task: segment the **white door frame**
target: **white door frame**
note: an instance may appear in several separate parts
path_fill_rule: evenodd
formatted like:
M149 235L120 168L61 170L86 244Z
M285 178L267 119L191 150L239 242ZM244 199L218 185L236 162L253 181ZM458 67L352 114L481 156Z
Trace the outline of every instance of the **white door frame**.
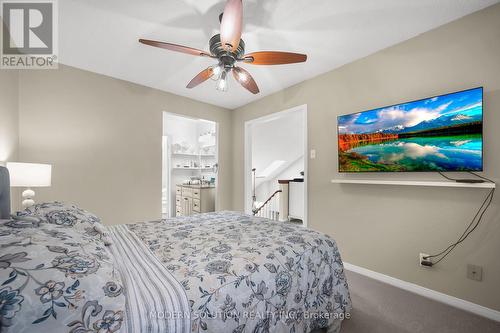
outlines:
M162 193L164 183L166 187L166 200L167 204L165 217L163 211L164 207L163 206L163 192L162 194L162 219L165 218L171 217L171 204L172 206L171 199L170 187L171 179L171 164L169 146L168 136L162 134ZM168 169L168 172L165 173L165 169ZM163 127L162 132L163 134Z
M291 113L302 112L303 119L304 139L304 145L303 143L304 150L303 154L304 158L304 217L303 226L308 227L308 181L309 177L308 170L308 147L307 104L303 104L289 109L246 121L244 127L244 205L245 213L252 214L252 175L251 171L252 167L252 147L251 132L250 128L253 124L278 118L285 116Z

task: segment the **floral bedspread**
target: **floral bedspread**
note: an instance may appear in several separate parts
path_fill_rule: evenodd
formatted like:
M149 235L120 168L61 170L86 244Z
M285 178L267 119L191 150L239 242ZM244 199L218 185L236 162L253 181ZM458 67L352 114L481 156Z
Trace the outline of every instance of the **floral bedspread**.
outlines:
M75 333L92 332L109 333L121 331L125 313L125 299L119 273L114 267L112 259L104 245L93 233L91 228L85 233L76 228L69 227L63 223L56 224L42 223L37 226L27 226L14 221L3 221L0 225L0 332L68 332Z
M307 332L319 328L326 328L343 319L350 310L351 301L340 255L334 240L324 234L289 223L277 222L233 212L219 212L145 223L126 225L151 250L182 285L188 297L191 314L191 331L196 332Z

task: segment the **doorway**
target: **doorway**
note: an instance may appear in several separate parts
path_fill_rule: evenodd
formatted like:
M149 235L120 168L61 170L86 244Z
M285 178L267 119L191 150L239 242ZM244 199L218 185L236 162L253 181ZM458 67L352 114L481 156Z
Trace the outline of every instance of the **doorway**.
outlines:
M199 213L211 212L216 210L218 182L218 126L216 122L164 112L163 114L162 167L162 218L193 215Z
M269 210L266 217L282 221L287 220L307 226L307 109L307 105L302 105L297 107L245 122L245 184L244 188L245 194L245 213L260 215L256 211L264 209ZM285 199L286 209L281 208ZM273 204L275 196L280 198Z

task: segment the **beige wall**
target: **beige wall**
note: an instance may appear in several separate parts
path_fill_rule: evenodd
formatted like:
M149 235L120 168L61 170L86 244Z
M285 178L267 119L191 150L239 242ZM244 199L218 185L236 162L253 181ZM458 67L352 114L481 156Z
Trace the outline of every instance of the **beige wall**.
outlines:
M0 165L4 165L6 161L15 161L18 156L19 133L18 132L18 74L17 70L0 70ZM11 198L20 198L20 191L15 188L11 188ZM15 200L11 200L12 212L21 206Z
M127 223L161 218L161 173L162 111L166 111L215 121L220 124L220 167L219 208L228 209L231 205L231 119L230 111L182 97L100 75L61 65L59 70L31 71L22 71L19 77L20 161L53 163L53 187L38 189L36 201L62 200L75 203L94 212L101 217L106 224Z
M496 309L500 311L500 217L500 194L495 200L482 225L441 265L428 269L418 267L418 254L423 251L436 252L454 240L461 234L486 194L485 190L411 187L397 187L330 184L330 180L337 176L336 116L483 85L485 89L485 174L500 182L500 4L439 28L323 75L267 97L236 110L233 116L233 207L240 210L244 208L243 173L244 121L303 104L308 104L308 146L317 150L317 158L309 161L309 227L331 234L336 239L345 261ZM466 263L473 263L484 267L484 281L480 282L466 280ZM419 175L400 175L400 177L431 177L431 175ZM378 175L379 179L393 176Z
M11 160L15 160L17 157L18 139L18 72L14 70L0 70L0 163Z
M11 161L17 159L18 141L18 70L4 70L0 69L0 165L3 165L7 161ZM4 26L3 21L0 24L0 34L3 33Z

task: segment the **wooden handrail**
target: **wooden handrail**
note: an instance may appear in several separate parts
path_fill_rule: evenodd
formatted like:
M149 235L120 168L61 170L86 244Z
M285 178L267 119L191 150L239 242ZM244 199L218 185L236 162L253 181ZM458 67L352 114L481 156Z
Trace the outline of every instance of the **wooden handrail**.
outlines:
M253 215L255 215L274 197L277 193L281 193L283 191L281 190L276 190L260 207L253 209Z

